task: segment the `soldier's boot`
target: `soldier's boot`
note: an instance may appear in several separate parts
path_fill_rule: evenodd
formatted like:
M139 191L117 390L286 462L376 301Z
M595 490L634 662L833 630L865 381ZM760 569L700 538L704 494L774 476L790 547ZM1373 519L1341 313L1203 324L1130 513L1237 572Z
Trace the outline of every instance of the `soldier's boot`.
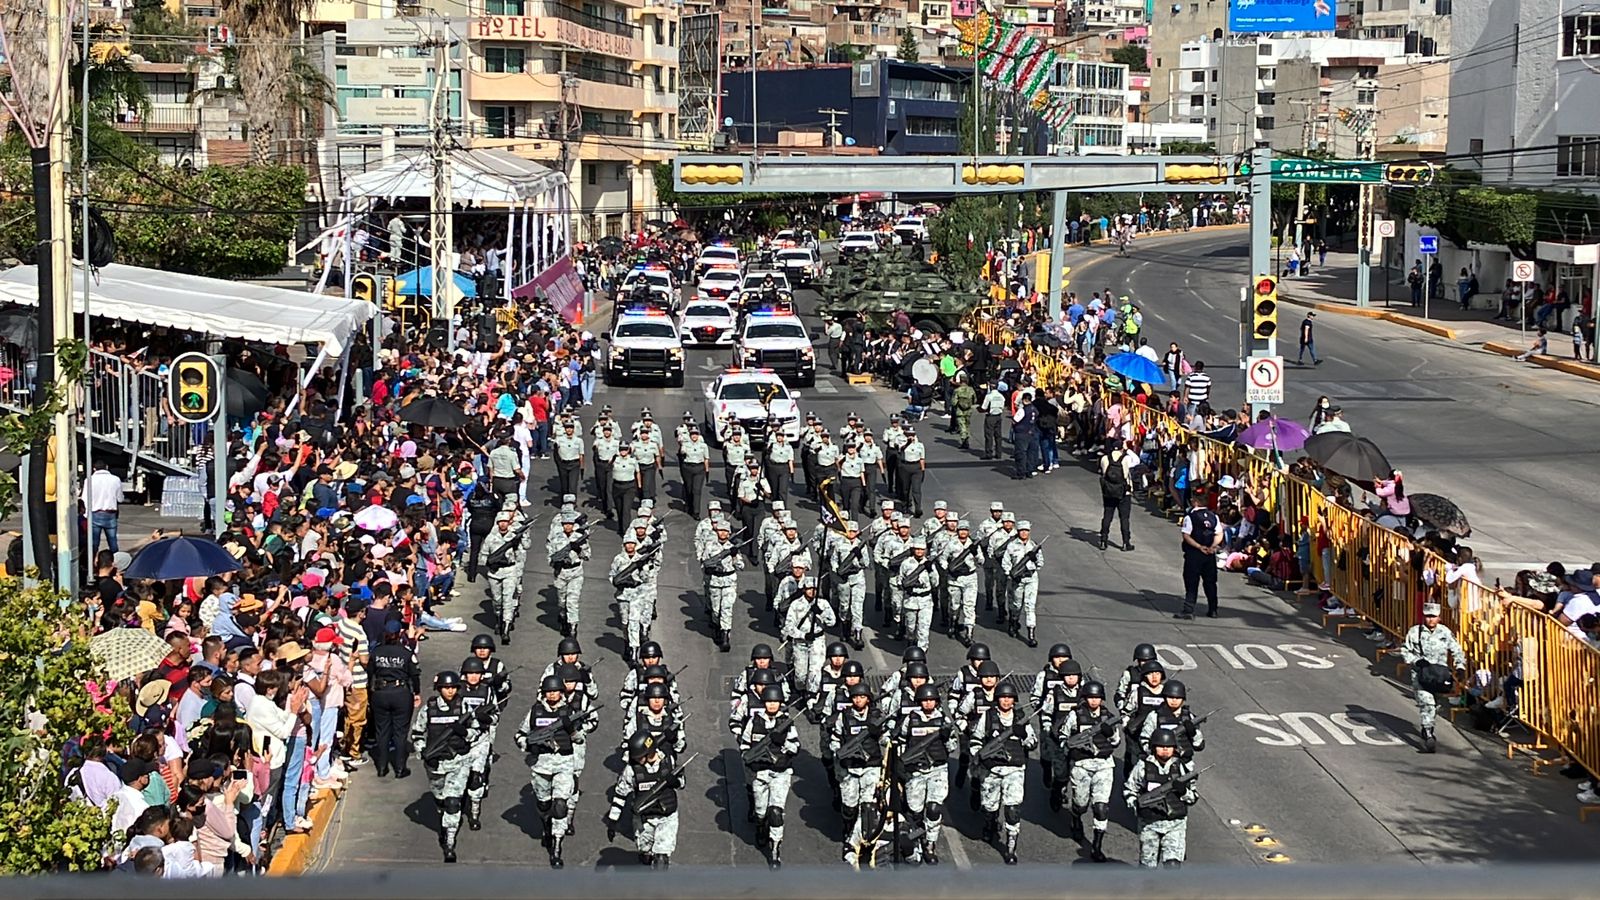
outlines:
M1069 835L1073 841L1082 843L1085 836L1082 821L1082 812L1074 808L1068 815Z
M970 438L962 438L960 442L960 449L965 450L970 450Z
M636 855L641 866L646 867L652 867L654 862L654 856L650 853L641 852Z
M1434 727L1422 727L1423 753L1435 753L1437 745Z
M561 633L563 637L573 637L573 627L571 623L563 620L561 627Z
M937 851L936 842L929 840L925 840L922 845L922 860L925 865L938 865L939 861Z
M453 835L441 828L438 836L444 862L447 863L452 863L456 862L456 856Z
M992 589L992 585L986 584L986 588L984 594L984 612L994 611L994 598Z
M1177 868L1181 867L1182 863L1178 860L1164 860L1160 863L1162 867Z
M1037 648L1038 644L1036 637L1036 627L1028 627L1026 630L1026 643L1029 648Z
M983 827L981 834L981 839L985 842L991 842L996 841L998 820L999 812L991 812L986 814Z
M1007 620L1007 608L1003 602L996 607L997 611L997 615L996 620L997 624L1004 625Z
M860 651L864 650L864 642L862 630L856 627L851 633L850 642L854 650Z
M1105 833L1104 829L1095 829L1093 833L1091 852L1091 858L1094 862L1099 863L1105 862L1107 858L1102 848L1103 841Z
M564 837L561 835L551 835L549 846L549 864L552 869L559 869L563 867L564 863L561 853L561 847Z
M972 628L969 626L961 629L959 640L964 647L968 647L972 644L973 638Z
M856 806L842 807L841 813L843 822L842 835L842 841L848 851L856 822L860 814L860 808Z
M477 831L481 830L481 807L482 799L469 797L468 796L464 813L469 829L473 831Z
M509 646L512 642L511 633L514 627L508 626L500 633L500 639L502 646Z
M746 789L747 807L747 812L746 819L747 823L755 823L757 820L757 813L755 805L753 786L747 785Z
M717 642L719 651L725 653L730 651L730 635L728 629L718 629L718 638Z
M1004 849L1002 853L1002 859L1006 865L1016 865L1018 861L1017 853L1018 841L1018 834L1011 832L1007 832L1004 841Z
M781 868L782 864L781 855L781 841L771 842L768 853L768 860L769 868L774 869Z
M652 868L665 869L670 867L670 857L666 854L656 854L655 853Z

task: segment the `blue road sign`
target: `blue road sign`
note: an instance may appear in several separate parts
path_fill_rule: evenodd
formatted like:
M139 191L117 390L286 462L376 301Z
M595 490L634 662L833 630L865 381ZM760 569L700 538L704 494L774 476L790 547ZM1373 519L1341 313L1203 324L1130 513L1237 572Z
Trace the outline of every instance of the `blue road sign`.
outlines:
M1418 252L1423 255L1432 255L1438 253L1438 238L1434 235L1420 235L1419 238Z

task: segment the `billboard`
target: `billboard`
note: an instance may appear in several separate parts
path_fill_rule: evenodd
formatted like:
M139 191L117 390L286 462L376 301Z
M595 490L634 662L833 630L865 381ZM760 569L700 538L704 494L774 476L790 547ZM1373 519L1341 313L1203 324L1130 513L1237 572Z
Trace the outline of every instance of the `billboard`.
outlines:
M1337 0L1230 0L1229 15L1229 30L1236 33L1292 32L1302 31L1334 31L1336 21L1335 8Z

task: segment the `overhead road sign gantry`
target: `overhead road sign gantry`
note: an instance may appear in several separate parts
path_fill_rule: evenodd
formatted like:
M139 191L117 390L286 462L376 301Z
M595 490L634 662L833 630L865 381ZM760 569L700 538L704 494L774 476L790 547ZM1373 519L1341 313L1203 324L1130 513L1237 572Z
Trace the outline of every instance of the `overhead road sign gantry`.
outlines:
M674 188L679 191L695 193L934 193L953 194L1031 191L1218 191L1241 185L1214 156L1100 156L1078 157L1042 156L985 157L955 156L829 157L806 156L684 155L674 161Z
M1384 163L1356 160L1329 160L1275 157L1271 161L1271 174L1274 181L1297 183L1384 184Z

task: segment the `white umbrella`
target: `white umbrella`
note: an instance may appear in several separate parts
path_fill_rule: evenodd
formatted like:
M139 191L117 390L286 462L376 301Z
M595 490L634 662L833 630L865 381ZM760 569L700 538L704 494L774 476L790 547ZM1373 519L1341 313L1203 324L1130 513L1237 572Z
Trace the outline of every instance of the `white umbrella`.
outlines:
M397 526L399 522L398 514L386 507L379 505L372 505L357 512L354 517L355 524L362 529L370 531L383 531Z

